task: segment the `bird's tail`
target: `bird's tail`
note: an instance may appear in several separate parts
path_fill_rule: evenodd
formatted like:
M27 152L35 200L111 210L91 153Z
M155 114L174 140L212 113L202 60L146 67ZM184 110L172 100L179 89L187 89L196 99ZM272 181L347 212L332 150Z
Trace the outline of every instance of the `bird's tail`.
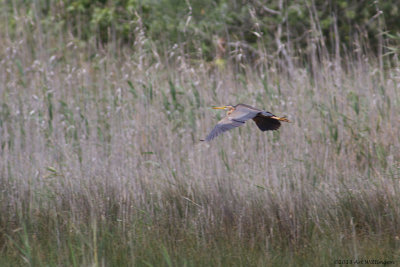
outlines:
M272 116L271 118L281 121L287 122L291 122L285 117L282 117Z

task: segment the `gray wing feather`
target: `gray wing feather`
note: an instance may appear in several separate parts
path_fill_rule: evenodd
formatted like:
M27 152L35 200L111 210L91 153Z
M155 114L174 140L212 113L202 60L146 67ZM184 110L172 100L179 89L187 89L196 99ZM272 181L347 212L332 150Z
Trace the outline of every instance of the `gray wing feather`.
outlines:
M255 118L259 114L264 111L246 105L240 104L236 106L234 111L226 117L219 121L213 129L206 138L205 141L209 141L213 139L222 133L234 128L241 126L248 120ZM267 116L271 113L267 113L265 115Z
M262 110L258 110L254 108L248 107L244 105L239 105L236 108L228 117L235 120L244 122L257 116Z
M205 140L205 141L209 141L213 139L219 135L229 130L240 126L244 124L244 122L243 121L239 121L233 120L228 117L225 117L217 123L217 124L208 135Z
M262 111L260 114L264 116L269 117L275 116L275 115L267 111Z

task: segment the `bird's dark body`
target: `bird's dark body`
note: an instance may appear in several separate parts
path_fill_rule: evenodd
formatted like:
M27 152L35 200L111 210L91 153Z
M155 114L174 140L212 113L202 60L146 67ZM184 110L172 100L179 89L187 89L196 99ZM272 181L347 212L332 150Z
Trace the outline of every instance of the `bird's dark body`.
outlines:
M280 121L290 122L286 118L282 118L278 117L271 113L245 104L239 104L235 106L230 106L218 107L215 109L228 109L227 116L220 120L210 133L206 138L205 141L209 141L211 140L220 134L233 128L241 126L249 119L253 119L253 120L261 131L276 130L281 126Z
M277 119L272 119L268 117L258 116L257 116L254 118L253 119L258 127L261 131L275 130L279 129L281 125L280 121L276 120Z

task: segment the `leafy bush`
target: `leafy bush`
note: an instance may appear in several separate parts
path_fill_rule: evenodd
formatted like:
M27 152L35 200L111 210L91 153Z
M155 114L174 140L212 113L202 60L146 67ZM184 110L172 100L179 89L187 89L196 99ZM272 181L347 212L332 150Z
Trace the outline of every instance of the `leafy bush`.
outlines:
M399 0L379 1L342 0L288 1L262 1L210 0L195 1L171 0L120 0L116 1L98 0L65 0L58 2L42 0L37 2L39 8L27 1L20 1L13 4L17 7L29 9L25 13L30 14L39 9L43 20L50 19L55 22L62 22L76 37L85 40L95 37L102 43L117 41L121 44L131 45L137 36L138 26L145 33L145 37L154 42L160 51L165 51L165 48L178 44L192 57L214 58L217 50L216 40L224 39L229 52L239 49L250 55L261 44L268 49L281 50L281 44L304 51L310 42L317 42L331 52L337 43L343 44L349 49L360 48L355 44L359 39L366 40L373 49L383 45L381 35L385 30L394 35L400 31Z

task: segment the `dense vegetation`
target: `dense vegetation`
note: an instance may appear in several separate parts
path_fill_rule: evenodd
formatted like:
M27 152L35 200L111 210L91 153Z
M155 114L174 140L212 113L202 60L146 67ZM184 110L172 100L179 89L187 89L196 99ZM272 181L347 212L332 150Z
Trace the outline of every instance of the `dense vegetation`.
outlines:
M177 43L186 55L192 58L202 57L209 60L216 56L215 46L219 39L223 39L228 52L239 54L238 49L246 52L246 59L256 59L262 56L258 53L260 48L287 53L304 54L312 41L332 53L340 49L342 54L349 50L359 49L376 52L384 46L388 46L399 39L400 0L381 1L359 0L313 0L291 1L275 0L271 1L204 0L200 1L166 0L161 1L149 0L120 0L116 1L96 0L65 0L59 1L37 0L33 6L30 1L18 0L20 1L5 1L1 6L10 15L5 17L12 34L16 32L18 24L15 20L21 12L30 22L39 23L47 31L67 31L79 39L84 40L95 38L101 43L116 42L131 46L140 33L153 42L161 53ZM383 42L385 36L387 42Z
M335 260L373 259L400 262L400 92L400 64L398 60L398 1L252 1L248 3L236 1L37 1L1 1L0 9L0 266L331 266ZM274 132L261 133L252 122L220 137L210 144L199 142L223 114L209 108L215 105L241 102L266 109L278 115L287 115L293 122Z

